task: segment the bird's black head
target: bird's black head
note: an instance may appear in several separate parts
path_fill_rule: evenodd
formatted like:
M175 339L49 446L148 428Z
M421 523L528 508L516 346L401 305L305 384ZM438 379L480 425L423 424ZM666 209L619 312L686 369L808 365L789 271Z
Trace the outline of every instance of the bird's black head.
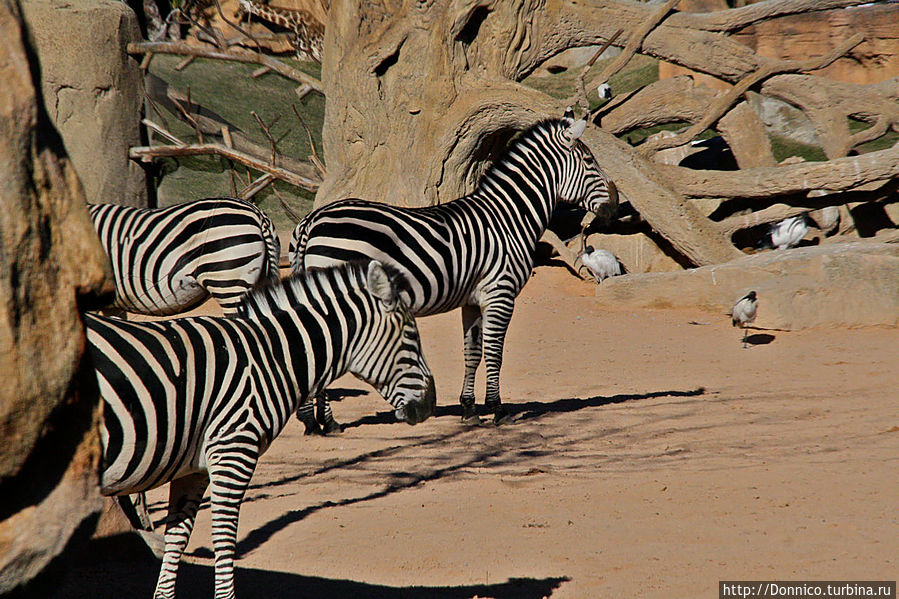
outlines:
M757 300L757 296L756 291L753 290L748 293L745 297L745 299L747 299L751 301L755 301Z
M591 245L587 245L585 248L583 253L586 254L590 254L594 252L594 247Z

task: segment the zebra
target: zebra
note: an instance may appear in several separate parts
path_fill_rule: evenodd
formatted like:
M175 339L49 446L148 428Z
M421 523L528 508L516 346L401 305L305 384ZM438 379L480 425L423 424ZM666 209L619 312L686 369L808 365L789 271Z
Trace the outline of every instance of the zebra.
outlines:
M204 491L211 486L212 537L215 555L215 598L234 597L233 561L240 506L259 458L281 431L302 399L318 392L348 370L373 386L394 406L397 418L413 425L430 417L437 403L433 378L423 355L416 323L400 292L402 279L374 260L290 276L282 283L251 290L232 317L198 316L152 322L136 322L90 314L85 315L89 358L92 362L104 406L102 492L110 496L142 492L170 482L164 556L154 597L173 598L179 561L187 544Z
M398 269L411 282L409 304L417 317L462 308L465 371L461 395L462 421L467 424L479 423L474 394L475 373L483 356L487 372L485 406L497 425L509 420L510 414L500 399L499 377L505 334L513 312L515 299L533 272L536 244L546 229L557 201L575 203L592 212L615 210L618 197L616 187L599 168L589 148L579 140L587 121L566 118L542 121L524 132L484 174L472 194L444 204L420 208L406 208L358 199L344 199L311 211L294 229L288 250L293 273L368 256ZM296 414L309 430L337 428L325 398L319 395L317 415L308 403Z
M90 214L102 244L110 259L116 292L114 308L142 314L166 316L189 310L210 296L217 300L226 316L236 313L240 298L250 289L264 281L276 282L279 278L280 242L271 219L250 202L235 198L220 197L203 199L158 209L146 209L110 204L89 205Z

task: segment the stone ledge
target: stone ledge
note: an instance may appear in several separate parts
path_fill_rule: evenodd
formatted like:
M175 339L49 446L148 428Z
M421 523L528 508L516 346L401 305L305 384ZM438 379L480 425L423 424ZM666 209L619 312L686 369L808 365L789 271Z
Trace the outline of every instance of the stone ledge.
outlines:
M817 327L882 325L899 326L899 244L864 242L853 242L766 252L747 256L727 263L677 272L630 275L606 280L595 291L600 302L644 308L696 307L711 312L728 313L736 299L753 289L759 293L759 313L756 325L764 328L797 329Z

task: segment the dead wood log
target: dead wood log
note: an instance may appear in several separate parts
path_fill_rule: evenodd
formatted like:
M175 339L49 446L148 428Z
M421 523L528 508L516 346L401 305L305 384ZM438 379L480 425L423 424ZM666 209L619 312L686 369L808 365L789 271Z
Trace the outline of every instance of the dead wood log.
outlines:
M132 147L129 152L129 158L146 162L156 158L167 157L209 155L218 155L271 175L293 185L314 192L320 187L318 182L267 162L258 158L219 144L195 144L193 145L159 146L147 147Z
M748 169L737 171L720 171L694 170L675 166L659 165L658 169L668 181L671 188L690 198L766 198L815 190L838 191L851 190L865 184L899 178L899 143L891 148L856 156L840 158L824 162L808 162L783 166Z

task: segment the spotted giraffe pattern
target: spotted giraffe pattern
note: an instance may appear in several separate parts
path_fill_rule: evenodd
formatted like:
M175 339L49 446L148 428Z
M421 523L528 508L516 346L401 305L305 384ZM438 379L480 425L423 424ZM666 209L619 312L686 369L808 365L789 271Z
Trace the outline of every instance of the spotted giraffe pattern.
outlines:
M287 30L290 42L294 48L298 58L310 58L320 64L322 57L323 42L325 27L313 14L301 9L290 9L264 4L250 0L240 0L240 16L248 14Z

